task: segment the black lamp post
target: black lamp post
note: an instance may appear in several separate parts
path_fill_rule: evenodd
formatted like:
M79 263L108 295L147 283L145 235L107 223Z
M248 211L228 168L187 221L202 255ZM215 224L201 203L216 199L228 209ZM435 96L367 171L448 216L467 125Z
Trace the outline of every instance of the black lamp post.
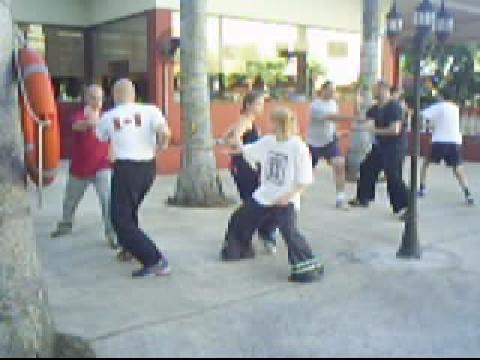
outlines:
M444 42L453 31L454 25L454 18L446 11L444 1L442 0L442 6L438 15L430 0L423 0L416 10L414 16L414 23L416 31L414 40L414 44L416 51L414 84L415 82L415 108L412 126L413 140L413 152L411 162L411 182L409 206L406 223L401 245L397 255L398 258L410 259L421 259L421 251L418 233L418 207L417 199L418 177L418 161L420 153L420 111L421 105L420 101L421 93L421 62L423 58L427 39L435 30L439 41ZM403 31L403 18L397 9L397 4L395 0L387 17L387 35L393 42L400 36Z

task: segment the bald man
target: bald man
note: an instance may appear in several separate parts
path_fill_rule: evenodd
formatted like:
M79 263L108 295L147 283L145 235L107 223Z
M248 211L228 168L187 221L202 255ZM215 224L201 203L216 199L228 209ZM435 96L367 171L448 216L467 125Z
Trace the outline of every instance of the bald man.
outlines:
M51 236L55 238L71 234L75 212L89 185L94 185L101 205L106 238L109 245L114 249L116 248L116 237L110 219L111 164L109 160L109 144L98 140L95 134L95 129L101 113L103 101L103 89L96 85L90 85L85 92L85 106L81 111L74 115L72 128L73 134L71 166L63 204L63 218Z
M113 168L112 189L112 222L117 234L119 242L123 249L137 259L144 266L131 274L135 278L150 276L162 276L170 274L170 269L167 259L158 249L154 242L139 228L138 219L138 210L154 182L156 175L156 167L155 160L158 138L162 146L168 145L170 131L166 121L160 110L154 105L143 105L135 103L135 88L131 81L123 79L116 82L113 89L115 107L110 111L104 114L97 127L97 137L102 141L111 141L112 149L115 160Z

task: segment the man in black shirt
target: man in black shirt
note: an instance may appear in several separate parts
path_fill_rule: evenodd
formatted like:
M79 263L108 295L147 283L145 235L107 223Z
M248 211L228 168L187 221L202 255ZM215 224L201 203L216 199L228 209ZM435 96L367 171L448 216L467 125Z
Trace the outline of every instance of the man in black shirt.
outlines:
M403 180L403 134L405 130L403 124L403 116L404 112L400 103L391 97L390 88L387 83L381 82L376 85L375 91L379 101L378 105L371 108L367 114L367 118L372 119L371 128L375 135L375 140L371 151L361 166L356 198L349 203L354 207L368 207L369 203L375 199L375 189L379 174L383 170L387 178L388 190L394 213L400 215L401 219L405 217L408 204L408 190Z

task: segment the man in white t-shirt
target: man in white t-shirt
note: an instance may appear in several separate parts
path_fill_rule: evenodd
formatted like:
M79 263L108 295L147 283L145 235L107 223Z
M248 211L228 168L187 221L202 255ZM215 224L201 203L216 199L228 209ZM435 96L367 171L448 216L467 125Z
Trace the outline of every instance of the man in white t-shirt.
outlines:
M332 82L328 81L322 85L320 97L313 101L311 107L310 123L307 136L307 139L312 157L312 162L314 169L318 164L319 160L322 158L330 162L333 168L336 181L337 198L336 203L337 208L343 209L346 208L345 200L345 158L342 154L339 143L337 133L337 121L355 120L351 116L339 115L338 105L335 99L335 87Z
M432 132L432 148L430 156L425 159L421 173L419 196L426 197L426 182L428 169L431 163L438 164L444 161L447 166L452 168L455 176L459 182L466 199L467 205L474 205L474 199L469 189L467 179L462 165L463 161L461 152L462 148L463 138L460 129L460 110L457 104L454 103L454 96L452 91L444 90L439 101L422 112L423 118L429 121Z
M117 234L119 243L123 249L137 259L144 267L132 273L134 278L152 275L160 276L169 274L170 270L167 259L158 249L154 242L139 228L138 219L138 211L140 206L153 184L156 176L156 165L155 161L157 146L157 137L161 138L162 144L166 146L170 137L170 130L161 112L156 106L135 104L135 89L133 83L125 78L115 83L113 91L115 106L112 110L104 114L97 126L97 137L102 141L110 141L115 162L113 167L111 216L113 225Z

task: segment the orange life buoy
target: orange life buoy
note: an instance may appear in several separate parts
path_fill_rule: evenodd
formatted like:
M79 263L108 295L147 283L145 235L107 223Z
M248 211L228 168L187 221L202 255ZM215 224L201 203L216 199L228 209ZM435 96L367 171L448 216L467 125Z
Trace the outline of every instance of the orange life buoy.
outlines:
M19 64L24 82L24 95L22 92L20 98L22 127L24 136L25 148L25 161L28 173L35 184L39 185L39 128L36 117L42 120L48 121L48 125L43 128L43 185L50 185L54 180L61 160L60 149L60 134L58 116L51 79L45 62L40 54L34 50L29 48L24 48L19 51Z

